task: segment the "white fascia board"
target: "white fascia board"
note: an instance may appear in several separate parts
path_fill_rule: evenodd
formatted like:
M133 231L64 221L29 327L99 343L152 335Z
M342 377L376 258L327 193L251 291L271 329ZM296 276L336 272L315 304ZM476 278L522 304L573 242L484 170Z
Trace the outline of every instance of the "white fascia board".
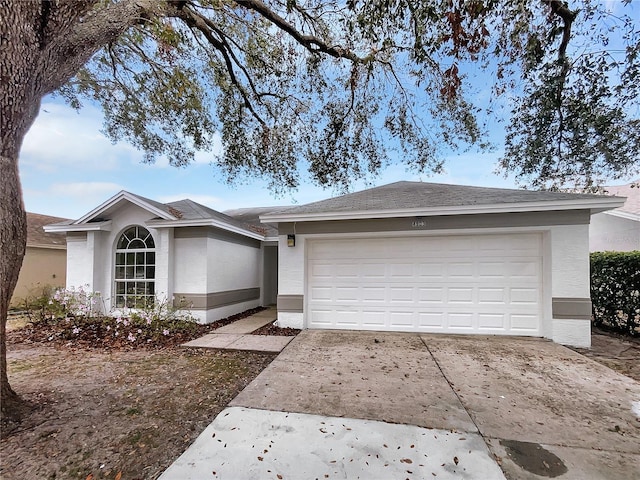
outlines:
M45 225L43 228L45 232L50 233L84 232L91 231L111 231L111 220L106 220L108 221L100 222L86 223L78 225L73 224L63 225L58 225L54 224L50 225Z
M164 211L148 203L141 200L140 198L125 191L122 191L117 194L89 212L79 219L72 223L75 225L82 224L87 222L118 203L123 200L126 200L152 213L165 220L173 220L176 218L168 214Z
M28 248L48 249L53 250L66 250L66 245L62 245L42 244L29 244L28 242L27 247Z
M605 214L622 218L635 221L639 221L640 223L640 215L630 212L619 210L613 210L605 212L604 211Z
M210 226L238 234L258 240L263 241L265 240L265 236L253 231L244 229L213 219L196 219L194 220L183 220L169 221L155 220L147 221L146 225L153 228L168 228L191 227L197 227Z
M604 211L620 207L624 204L625 199L617 197L603 197L603 199L551 201L547 202L535 202L503 204L474 205L435 207L372 211L325 212L304 214L272 214L258 217L262 223L277 222L318 221L345 220L423 216L458 215L475 214L504 213L515 213L539 211L578 210L595 210Z

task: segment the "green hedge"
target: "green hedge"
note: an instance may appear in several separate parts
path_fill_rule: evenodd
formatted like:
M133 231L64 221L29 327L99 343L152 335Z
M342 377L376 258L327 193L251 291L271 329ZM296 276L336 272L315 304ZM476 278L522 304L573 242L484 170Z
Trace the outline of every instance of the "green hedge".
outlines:
M593 325L633 336L640 336L640 250L631 252L596 252L591 254L591 297L593 305Z

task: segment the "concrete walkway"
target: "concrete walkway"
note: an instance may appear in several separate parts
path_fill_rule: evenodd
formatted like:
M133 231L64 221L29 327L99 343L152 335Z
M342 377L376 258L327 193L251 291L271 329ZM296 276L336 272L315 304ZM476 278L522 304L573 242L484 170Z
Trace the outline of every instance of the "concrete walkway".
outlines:
M211 333L182 345L183 347L254 351L276 353L281 352L284 348L294 337L287 336L255 335L250 334L258 329L275 321L277 317L276 307L270 307L248 317L241 319L217 329Z
M163 473L159 480L178 480L225 479L234 480L279 479L285 480L342 479L385 480L392 479L447 479L504 480L504 476L479 435L445 430L437 430L372 421L231 407L224 410L181 457Z

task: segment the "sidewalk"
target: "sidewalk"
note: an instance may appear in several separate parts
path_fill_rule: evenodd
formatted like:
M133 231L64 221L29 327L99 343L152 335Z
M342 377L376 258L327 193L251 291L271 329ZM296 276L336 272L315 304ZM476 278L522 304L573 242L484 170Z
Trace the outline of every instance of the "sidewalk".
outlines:
M274 306L222 327L204 336L186 343L182 347L219 349L228 350L239 350L278 353L295 337L289 336L254 335L250 334L260 328L275 321L277 317L277 312Z

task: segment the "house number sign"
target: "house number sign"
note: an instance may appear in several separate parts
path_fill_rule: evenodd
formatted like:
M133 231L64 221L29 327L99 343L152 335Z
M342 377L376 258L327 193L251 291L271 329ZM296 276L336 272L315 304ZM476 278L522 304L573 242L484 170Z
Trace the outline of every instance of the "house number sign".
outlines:
M412 221L412 227L415 228L422 228L426 227L426 221L423 219L416 219Z

